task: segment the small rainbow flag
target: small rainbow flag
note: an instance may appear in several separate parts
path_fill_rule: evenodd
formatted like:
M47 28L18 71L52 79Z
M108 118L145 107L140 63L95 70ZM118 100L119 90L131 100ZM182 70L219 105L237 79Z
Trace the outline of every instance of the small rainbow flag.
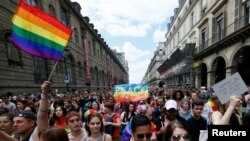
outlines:
M130 101L135 102L140 100L144 100L148 98L149 96L148 89L148 85L146 84L124 84L122 85L115 85L114 88L114 92L115 92L113 96L116 102L128 102Z
M96 111L97 110L91 109L87 110L84 114L84 118L86 118L90 115L94 114Z
M15 45L16 45L22 50L32 55L56 61L60 60L63 54L64 50L68 43L68 39L70 38L72 31L71 29L61 23L61 22L32 5L27 4L24 0L21 0L17 9L16 13L13 17L12 22L13 23L12 30L12 34L11 38Z

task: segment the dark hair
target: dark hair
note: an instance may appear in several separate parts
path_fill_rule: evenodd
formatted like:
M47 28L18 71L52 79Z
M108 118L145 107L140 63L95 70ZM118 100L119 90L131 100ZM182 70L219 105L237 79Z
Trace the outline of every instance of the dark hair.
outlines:
M174 92L172 98L175 100L177 100L177 96L176 98L177 93L180 93L181 98L179 100L183 99L184 98L184 94L183 91L179 90L178 90Z
M99 119L101 123L101 128L100 129L101 135L104 131L104 127L102 119L102 116L98 113L96 111L96 113L89 115L86 119L86 123L85 128L89 136L91 136L91 132L89 127L88 124L90 123L91 119L93 119L95 117L99 118Z
M186 124L180 121L176 120L175 120L171 122L170 122L167 127L166 129L165 136L165 141L170 141L171 136L172 136L174 131L176 128L180 128L186 130L189 136L190 134L188 128Z
M14 114L10 113L3 113L5 114L0 114L0 117L4 117L4 116L8 118L11 122L13 122Z
M100 110L100 105L98 101L93 101L91 104L91 108L93 109L92 105L94 102L97 103L98 110Z
M204 106L204 102L201 100L197 99L197 100L192 101L192 108L197 105L200 106Z
M103 106L106 107L112 111L114 111L114 104L110 102L107 103Z
M151 121L150 120L147 116L139 114L137 115L135 115L132 120L131 122L131 126L132 132L135 132L137 127L142 126L149 125L151 128Z
M67 112L67 111L62 105L58 105L57 107L56 105L55 112L57 108L60 107L63 113L63 116L66 116Z
M129 106L132 105L134 106L135 105L131 102L129 102L128 104L127 102L125 109L126 113L124 117L124 121L128 121L133 117L135 116L135 108L136 110L135 106L133 110L131 113L131 117L129 119Z
M69 141L69 140L66 130L63 128L54 127L50 128L44 131L39 134L39 138L41 138L45 141L59 141L57 140L64 141Z

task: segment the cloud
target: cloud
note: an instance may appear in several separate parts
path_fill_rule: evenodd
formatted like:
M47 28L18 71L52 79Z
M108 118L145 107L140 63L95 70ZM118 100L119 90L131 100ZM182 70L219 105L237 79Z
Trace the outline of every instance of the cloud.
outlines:
M155 43L162 42L166 41L165 40L166 29L163 29L162 31L161 27L160 27L156 29L153 34L153 38Z
M106 32L112 36L145 37L152 28L152 27L156 25L163 24L169 17L173 15L173 9L177 7L179 1L175 0L117 0L77 0L72 1L77 1L81 4L82 8L82 15L90 17L90 22L94 23L95 27L100 30L106 30Z
M129 62L133 63L134 62L147 58L151 55L151 52L148 50L142 50L135 46L130 42L125 42L121 47L115 46L116 47L111 47L117 49L117 51L124 52L125 52L125 57L128 61Z
M130 75L129 77L130 83L140 83L139 79L140 80L142 80L142 79L144 75L145 74L140 72L145 72L143 71L147 70L148 65L150 62L148 58L147 60L137 61L139 62L134 62L133 65L128 66L130 67L129 70L129 75Z
M144 75L144 71L147 70L148 65L150 62L151 52L148 50L142 50L135 46L130 42L126 42L121 46L113 46L112 48L116 49L119 52L125 52L125 57L128 61L129 69L129 77L130 83L141 83L137 81L142 79Z

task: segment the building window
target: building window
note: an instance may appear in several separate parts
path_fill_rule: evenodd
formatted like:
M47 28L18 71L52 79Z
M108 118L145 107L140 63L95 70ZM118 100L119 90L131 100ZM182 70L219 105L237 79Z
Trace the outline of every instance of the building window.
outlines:
M250 1L249 0L245 2L244 7L244 14L246 18L245 19L245 23L243 24L247 24L250 23Z
M204 28L201 33L201 46L202 48L200 49L204 49L207 48L208 44L207 43L207 34L208 36L207 32L207 28Z
M177 35L177 43L181 42L180 41L180 32L178 30Z
M194 12L192 12L190 16L190 23L191 29L193 27L194 23Z
M212 42L214 43L218 41L223 38L224 38L225 34L225 17L224 19L225 12L221 12L223 13L219 13L217 17L213 18L212 29L213 27L212 31L213 35L212 38Z
M83 74L83 69L81 63L82 62L78 62L77 66L78 64L78 74L79 78L83 78L84 72Z
M202 15L205 14L207 7L207 0L201 0L201 11L202 9L201 13Z
M101 50L97 49L97 57L99 60L100 56L100 51Z
M96 42L97 41L93 40L93 56L96 56Z
M7 50L7 54L8 64L11 66L22 66L21 54L20 49L19 49L12 43L10 38L11 36L11 31L9 30L4 30L2 34L2 38L1 36L2 40L3 38L4 44Z
M65 72L69 78L69 83L72 84L76 84L76 80L75 69L75 63L73 58L71 57L73 56L68 56L66 59L66 66L65 64L66 69L64 70L67 72Z
M35 82L37 84L41 84L45 81L47 80L47 68L46 61L45 59L33 56L33 62Z
M75 27L74 29L74 33L75 39L75 43L79 44L79 36L78 31Z
M49 14L54 17L56 17L56 15L55 8L51 5L49 5Z
M64 8L61 8L61 20L63 24L68 25L69 25L68 11Z
M224 17L222 13L221 15L217 17L217 32L218 40L222 39L224 36Z

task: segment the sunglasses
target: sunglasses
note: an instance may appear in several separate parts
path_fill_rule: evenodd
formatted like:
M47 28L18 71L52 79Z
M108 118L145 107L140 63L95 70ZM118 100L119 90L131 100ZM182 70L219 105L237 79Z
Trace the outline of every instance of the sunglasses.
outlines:
M176 134L177 135L173 135L173 139L174 141L178 141L182 138L184 140L189 140L190 138L191 137L187 134L182 135Z
M142 139L146 136L147 139L151 138L152 134L153 133L148 133L144 134L137 134L137 138L140 139Z

